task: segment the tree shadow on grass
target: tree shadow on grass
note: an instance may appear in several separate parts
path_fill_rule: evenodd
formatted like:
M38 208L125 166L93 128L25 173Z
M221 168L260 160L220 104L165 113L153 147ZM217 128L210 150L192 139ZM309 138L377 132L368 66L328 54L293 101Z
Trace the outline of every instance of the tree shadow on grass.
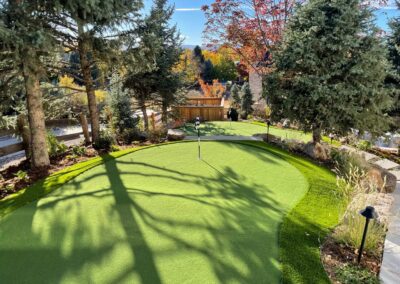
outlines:
M277 262L277 225L284 211L280 203L272 197L273 192L264 185L251 182L231 167L217 168L208 160L200 163L209 169L211 174L207 176L159 167L148 163L118 161L105 156L104 170L96 170L68 183L69 190L58 191L42 201L33 203L18 210L0 222L0 279L6 279L7 283L24 282L27 278L29 283L62 282L69 275L80 275L77 280L87 282L99 282L98 277L89 271L92 266L104 267L105 272L100 282L113 283L124 281L143 283L163 283L164 278L169 279L169 275L161 274L160 265L166 265L159 259L174 258L177 265L192 269L187 281L203 283L209 282L270 283L279 281L279 266ZM145 188L126 186L122 177L143 175L146 179L156 178L169 179L186 185L197 184L206 190L199 192L184 191L178 193ZM162 214L153 207L146 206L150 201L162 202L171 198L173 203L196 207L211 213L203 218L189 218L178 218L173 214ZM199 257L207 262L198 267L188 259L180 258L180 254ZM103 182L88 190L81 185L87 181L99 179ZM155 241L148 238L150 231L168 246L160 248ZM122 265L110 275L106 266L113 266L115 261ZM96 206L104 202L110 203L106 210L98 211ZM149 169L145 172L139 171L137 167ZM125 165L125 170L121 171L119 167ZM185 273L178 269L174 273ZM120 225L115 229L113 223ZM211 271L204 269L205 264ZM115 249L123 245L121 250Z

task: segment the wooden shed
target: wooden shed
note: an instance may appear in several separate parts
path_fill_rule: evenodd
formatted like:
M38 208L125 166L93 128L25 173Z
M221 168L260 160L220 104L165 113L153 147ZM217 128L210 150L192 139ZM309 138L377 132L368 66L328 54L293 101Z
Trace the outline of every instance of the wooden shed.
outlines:
M181 119L185 121L194 121L199 116L201 120L206 121L223 121L225 116L224 105L224 98L205 97L201 97L195 96L197 97L188 97L185 105L177 107L177 109Z

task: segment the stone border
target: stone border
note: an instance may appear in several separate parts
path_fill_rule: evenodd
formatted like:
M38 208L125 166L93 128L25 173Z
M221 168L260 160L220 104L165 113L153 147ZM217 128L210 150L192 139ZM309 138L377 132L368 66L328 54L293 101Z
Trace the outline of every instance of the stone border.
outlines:
M386 170L390 173L396 176L397 182L395 192L387 194L391 194L394 200L390 210L388 231L385 239L383 257L380 274L379 276L381 283L388 284L396 284L400 282L400 165L389 160L381 158L373 154L346 146L342 146L339 148L346 151L353 152L360 154L369 164L378 166Z

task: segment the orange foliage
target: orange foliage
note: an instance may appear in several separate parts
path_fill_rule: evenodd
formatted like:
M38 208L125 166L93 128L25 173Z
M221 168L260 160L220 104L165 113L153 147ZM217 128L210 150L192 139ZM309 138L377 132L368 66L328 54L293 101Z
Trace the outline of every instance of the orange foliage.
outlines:
M224 93L226 89L218 80L213 80L213 84L211 85L206 84L203 80L200 79L199 82L200 85L205 97L214 97L221 98Z

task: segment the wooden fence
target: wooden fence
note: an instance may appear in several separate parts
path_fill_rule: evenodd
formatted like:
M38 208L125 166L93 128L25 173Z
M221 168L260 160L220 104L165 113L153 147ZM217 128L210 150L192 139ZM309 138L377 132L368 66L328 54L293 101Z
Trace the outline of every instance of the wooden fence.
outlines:
M199 116L201 120L206 121L220 121L224 120L225 115L224 106L224 98L197 97L188 97L186 103L186 105L177 107L178 112L181 119L185 121L194 121Z

